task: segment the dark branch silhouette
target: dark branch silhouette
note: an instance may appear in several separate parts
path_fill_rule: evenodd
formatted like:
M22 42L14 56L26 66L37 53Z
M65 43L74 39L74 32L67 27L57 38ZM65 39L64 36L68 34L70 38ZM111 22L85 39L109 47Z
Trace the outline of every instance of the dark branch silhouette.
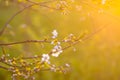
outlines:
M2 36L2 35L10 22L19 14L23 12L25 10L29 8L30 8L35 5L39 5L39 6L48 8L56 10L58 9L54 8L44 5L44 4L54 1L54 0L51 1L48 1L39 3L35 3L35 2L30 5L27 6L17 12L11 16L8 20L4 25L0 31L0 36ZM29 1L30 0L28 0L28 1Z

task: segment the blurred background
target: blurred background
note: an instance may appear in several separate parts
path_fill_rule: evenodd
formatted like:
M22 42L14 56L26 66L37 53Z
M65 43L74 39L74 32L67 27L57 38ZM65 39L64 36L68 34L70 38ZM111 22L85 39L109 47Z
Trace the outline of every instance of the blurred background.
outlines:
M46 37L51 37L51 33L55 28L58 32L60 40L61 39L70 34L74 34L78 36L83 33L87 33L85 34L88 35L100 28L105 27L104 29L98 32L87 40L80 44L74 46L64 51L58 58L54 58L52 62L56 64L61 65L65 63L70 63L71 67L71 71L66 74L55 73L50 71L40 72L39 73L35 75L37 79L35 80L119 80L120 78L120 24L120 0L70 0L73 1L69 4L70 8L68 10L67 14L62 14L62 12L60 11L36 5L23 11L23 12L17 15L9 24L2 35L0 37L0 43L6 43L19 41L28 40L40 40L45 38ZM43 53L46 53L50 51L50 46L46 44L43 46L46 48L42 49L40 44L19 44L21 45L7 46L5 48L6 53L9 53L11 57L17 57L22 55L26 56L39 55ZM11 16L21 9L30 4L24 0L0 0L0 31L4 25ZM0 69L0 76L1 80L11 80L11 74L6 71L2 69ZM47 0L33 0L32 1L38 2L45 1L49 1ZM54 7L54 3L50 3L46 5L48 5ZM2 50L0 48L0 55L2 54Z

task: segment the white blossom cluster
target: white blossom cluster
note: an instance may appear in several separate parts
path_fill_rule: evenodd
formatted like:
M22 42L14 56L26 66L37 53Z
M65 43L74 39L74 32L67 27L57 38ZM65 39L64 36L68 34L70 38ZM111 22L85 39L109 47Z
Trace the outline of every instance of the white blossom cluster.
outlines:
M52 56L57 57L63 52L61 45L60 41L59 43L58 41L57 43L52 50ZM52 34L53 34L52 38L56 38L58 36L58 32L55 30L53 30ZM53 40L51 43L52 44L54 44Z
M58 32L55 30L53 30L52 34L53 34L52 38L54 39L55 38L58 36Z
M61 54L60 53L64 52L63 51L62 48L59 41L58 43L57 41L57 43L52 50L52 56L57 57ZM43 54L41 60L41 62L46 62L50 64L50 60L49 62L50 58L50 55L48 54ZM54 39L58 36L58 32L55 30L53 30L52 33L52 38ZM53 40L51 43L52 44L54 44Z
M49 59L50 61L50 56L47 54L43 54L42 57L41 62L45 62L50 63L50 62Z
M52 56L57 57L63 52L62 48L60 44L57 44L57 46L56 44L52 50Z

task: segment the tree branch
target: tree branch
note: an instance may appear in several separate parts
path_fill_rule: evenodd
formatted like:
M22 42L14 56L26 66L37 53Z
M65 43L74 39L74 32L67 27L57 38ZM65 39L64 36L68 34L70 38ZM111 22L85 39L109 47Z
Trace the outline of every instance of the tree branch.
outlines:
M33 43L50 43L50 41L44 40L27 40L25 41L16 42L6 43L0 43L0 46L8 46L20 44Z
M72 44L67 46L61 49L64 50L65 50L75 45L76 45L82 41L85 41L89 39L101 31L107 27L109 26L104 26L102 27L101 27L90 34L82 39L78 39L73 43ZM43 56L39 56L35 57L37 56L33 56L31 57L24 57L21 59L28 59L41 58ZM52 53L52 51L51 51L47 54L51 55Z
M16 16L22 12L26 9L31 7L35 4L31 4L33 5L30 5L26 7L25 7L17 12L11 17L10 17L3 27L2 28L0 32L0 36L3 34L7 26L15 17Z
M1 66L0 67L1 68L7 70L8 70L8 68Z
M6 23L4 25L0 31L0 35L1 37L7 27L8 24L19 14L25 10L35 5L39 5L43 7L54 9L55 9L55 8L49 7L43 4L50 2L51 1L45 1L47 2L35 3L34 3L25 7L14 14L13 13L12 17L10 17ZM58 9L56 9L56 10L57 10Z

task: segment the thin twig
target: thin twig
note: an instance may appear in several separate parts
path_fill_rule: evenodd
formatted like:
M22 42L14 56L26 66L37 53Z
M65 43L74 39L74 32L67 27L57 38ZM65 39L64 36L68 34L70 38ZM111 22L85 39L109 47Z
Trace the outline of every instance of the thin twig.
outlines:
M8 70L8 68L1 66L0 67L1 68L7 70Z
M45 2L39 2L43 4L47 4L48 3L54 2L58 0L50 0ZM37 3L37 2L34 2L30 0L25 0L31 3ZM39 4L39 3L38 4Z
M31 4L33 5L30 5L26 7L25 7L17 12L11 17L10 17L3 27L0 32L0 36L3 34L7 26L15 17L26 9L27 9L33 6L35 4Z
M55 10L61 10L56 8L55 8L44 5L46 4L41 4L36 2L30 1L32 0L26 0L29 2L43 7L49 8ZM52 0L54 1L56 0ZM51 2L50 0L49 2ZM46 3L46 2L45 1L45 3Z
M8 24L19 14L25 10L35 5L39 5L43 7L55 9L51 7L49 7L43 4L48 3L46 2L42 2L40 3L35 3L27 6L20 10L14 14L13 13L12 18L11 16L2 28L0 32L0 37L2 35L7 27ZM49 0L48 2L50 2Z
M82 41L85 41L89 39L101 31L107 27L109 26L105 26L101 27L87 36L82 39L78 40L80 39L76 40L76 42L75 42L71 45L67 46L62 49L63 50L67 49L74 45L76 45Z
M34 43L50 43L50 41L44 40L26 40L24 41L15 42L7 43L0 43L0 46L9 46L19 44Z
M34 56L30 57L22 57L22 59L30 59L41 58L43 56Z

